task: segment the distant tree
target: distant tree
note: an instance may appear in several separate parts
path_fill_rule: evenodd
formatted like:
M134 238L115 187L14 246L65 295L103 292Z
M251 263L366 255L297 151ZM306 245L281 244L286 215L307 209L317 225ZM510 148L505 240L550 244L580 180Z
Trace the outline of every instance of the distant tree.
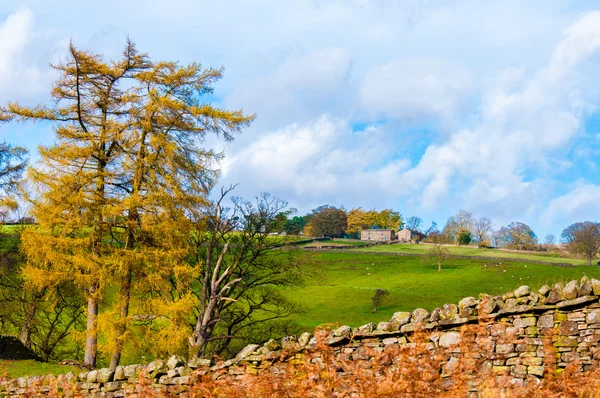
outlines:
M551 234L547 234L545 238L544 243L547 245L555 245L556 243L556 239L555 235Z
M574 254L581 254L585 256L588 262L588 265L591 265L593 260L600 250L600 223L586 221L572 224L563 230L561 237L562 241L567 244L569 251Z
M493 247L501 247L503 244L503 238L501 233L499 229L498 231L493 231L491 234L490 238L490 242Z
M432 221L431 226L425 232L426 235L431 235L429 234L438 233L439 235L439 230L436 222L434 221Z
M533 231L528 225L520 222L511 222L508 226L502 227L498 232L499 237L498 242L501 246L505 246L512 249L524 250L533 249L538 243L536 234Z
M377 312L378 305L379 307L389 295L389 291L385 289L381 289L379 288L375 290L375 293L371 300L372 300L373 304L373 313Z
M27 151L26 149L18 146L13 146L5 142L0 142L0 193L5 194L9 192L13 192L21 178L27 163L26 155Z
M491 233L493 223L489 218L485 217L480 218L473 221L472 232L475 241L478 243L479 247L486 246L490 238L490 231Z
M459 212L449 218L443 230L442 229L442 234L446 235L453 243L459 244L459 237L461 232L466 231L472 231L474 219L473 214L464 210L459 210Z
M406 227L411 230L416 231L421 231L422 222L423 222L422 218L416 216L412 216L407 219L406 223Z
M438 234L437 236L432 238L432 244L427 253L427 257L431 263L437 265L439 273L442 269L443 264L450 254L448 248L444 246L443 239L440 239L442 236Z
M471 243L472 237L471 232L467 230L463 230L459 232L458 241L458 245L468 245Z
M294 217L285 221L284 226L284 231L289 235L299 235L303 231L306 224L306 218L299 216L294 216Z
M325 205L317 208L312 211L310 219L305 227L310 231L310 236L321 237L343 237L347 228L347 216L345 211L329 205Z

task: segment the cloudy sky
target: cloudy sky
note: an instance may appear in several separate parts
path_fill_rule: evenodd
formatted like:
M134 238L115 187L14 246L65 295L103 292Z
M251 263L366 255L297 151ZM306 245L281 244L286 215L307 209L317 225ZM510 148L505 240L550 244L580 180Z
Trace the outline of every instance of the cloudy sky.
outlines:
M2 0L0 7L0 102L15 100L31 104L45 101L54 76L47 65L65 58L68 42L112 57L119 54L128 35L155 60L200 61L204 66L225 67L225 77L215 88L216 105L258 115L255 123L229 145L209 138L205 145L224 150L221 184L238 183L237 195L250 196L266 191L285 199L302 213L323 204L352 207L397 209L406 216L417 215L441 224L460 208L491 217L497 227L514 220L529 223L541 238L548 233L559 235L563 227L578 220L600 220L600 109L600 9L595 1L497 1L285 0L240 0L54 1ZM53 137L47 125L1 125L0 139L29 147L35 159L36 145L52 143Z

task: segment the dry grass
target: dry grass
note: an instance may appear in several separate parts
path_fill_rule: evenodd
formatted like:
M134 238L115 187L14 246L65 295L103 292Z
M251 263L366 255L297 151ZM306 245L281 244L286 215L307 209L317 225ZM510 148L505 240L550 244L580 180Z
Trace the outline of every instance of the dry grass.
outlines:
M555 362L556 354L549 335L543 341L545 373L543 380L531 375L527 376L524 384L515 383L515 376L494 372L489 362L480 354L491 341L494 328L479 325L462 329L460 346L449 349L431 349L431 334L416 333L410 344L400 347L394 345L382 350L368 349L358 355L361 359L350 360L339 357L332 348L324 344L325 332L320 332L316 351L304 352L301 357L290 351L282 354L281 360L255 375L241 371L237 375L229 369L194 375L187 397L246 397L250 398L295 397L467 397L471 396L492 397L600 397L600 369L584 372L577 363L562 371L557 371ZM141 378L136 392L125 395L131 397L150 397L175 396L181 387L172 386L169 390L158 391L152 388L149 380ZM52 397L80 396L74 391L72 386L59 380L50 382L51 388L43 394ZM39 396L40 390L34 387L28 389L24 396ZM502 342L514 342L514 338L507 334Z

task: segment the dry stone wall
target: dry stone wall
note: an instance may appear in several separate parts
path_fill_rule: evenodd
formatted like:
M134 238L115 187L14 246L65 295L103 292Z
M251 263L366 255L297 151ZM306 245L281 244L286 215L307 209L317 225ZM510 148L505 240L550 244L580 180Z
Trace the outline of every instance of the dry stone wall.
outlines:
M446 304L431 311L419 308L411 312L396 312L389 322L372 323L356 328L342 326L329 333L326 342L339 362L360 361L367 363L373 356L389 347L408 347L416 345L417 338L427 351L418 355L435 355L439 363L439 372L449 388L461 362L470 361L479 369L478 375L488 373L493 376L509 378L512 385L520 385L539 381L551 368L554 373L572 364L584 370L597 369L600 364L600 350L597 345L600 338L600 281L585 277L579 281L542 287L536 291L525 285L501 296L482 295L464 298L457 304ZM147 365L135 365L65 375L54 378L50 376L21 378L3 381L0 386L7 395L18 395L32 388L45 393L58 384L68 386L83 395L110 397L121 397L145 388L173 395L185 393L204 374L239 376L258 373L274 364L281 366L303 360L319 363L318 341L311 334L305 333L298 337L290 336L278 341L272 340L262 345L253 344L246 347L233 359L216 364L200 359L186 361L179 357L172 357L167 361L155 361ZM475 378L469 382L475 392L481 380Z

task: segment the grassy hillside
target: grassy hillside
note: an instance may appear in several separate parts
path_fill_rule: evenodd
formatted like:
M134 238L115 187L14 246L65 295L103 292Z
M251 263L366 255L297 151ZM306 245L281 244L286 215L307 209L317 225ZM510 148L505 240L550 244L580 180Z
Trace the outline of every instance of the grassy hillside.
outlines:
M77 374L83 370L75 367L42 362L38 362L34 360L20 360L14 361L4 360L0 360L0 377L5 376L9 378L13 378L25 376L30 376L52 374L56 375L71 372Z
M394 312L403 310L408 311L421 307L429 310L449 302L454 303L467 296L476 296L480 293L500 294L524 284L535 286L580 278L584 275L600 279L600 267L577 266L565 267L504 261L500 262L477 259L448 259L442 271L438 272L436 266L428 264L425 257L409 256L392 256L365 253L356 250L352 253L325 252L315 254L314 260L320 272L309 279L305 288L287 290L286 294L304 305L306 312L293 318L305 329L310 330L320 324L332 322L357 326L370 322L388 321ZM388 289L390 295L386 303L373 315L371 300L376 288ZM397 246L384 246L388 249Z
M568 263L578 265L582 265L586 264L585 260L563 257L555 253L534 253L524 252L526 253L508 251L497 249L480 249L476 247L468 246L447 246L451 255L472 256L482 256L494 258L521 259L543 261L563 263ZM383 245L356 249L364 252L377 253L394 253L425 254L429 250L431 246L427 244L399 244L395 245Z

